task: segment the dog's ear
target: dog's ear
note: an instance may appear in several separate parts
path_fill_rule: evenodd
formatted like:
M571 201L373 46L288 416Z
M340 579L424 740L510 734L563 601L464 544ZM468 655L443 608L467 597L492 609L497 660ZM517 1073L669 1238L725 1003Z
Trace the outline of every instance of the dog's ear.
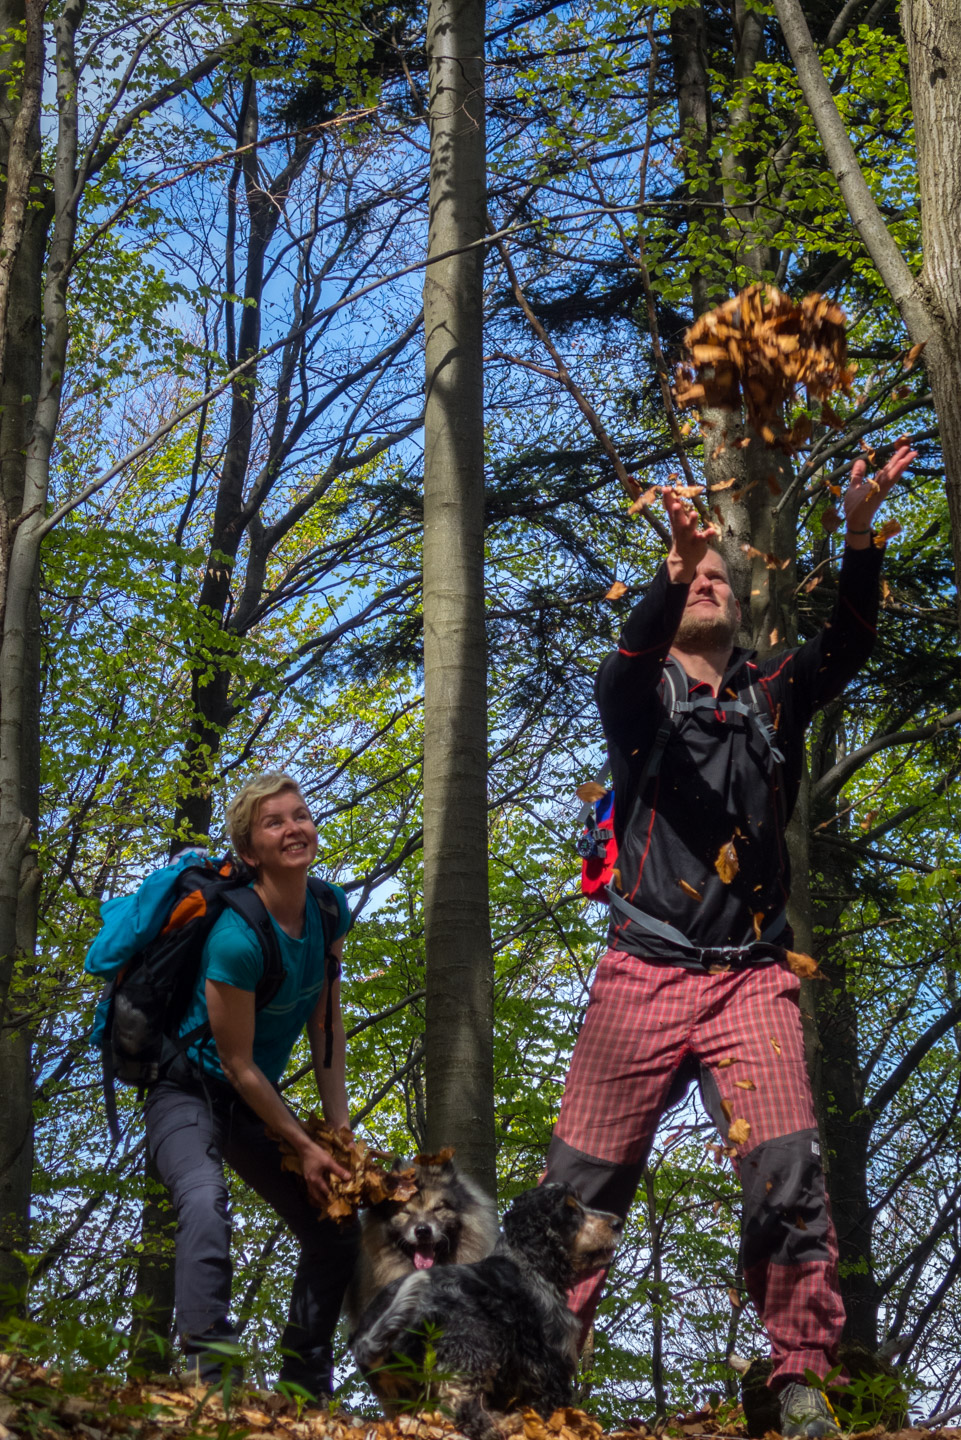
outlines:
M395 1174L411 1169L415 1162L408 1160L398 1154L393 1160L390 1173Z
M454 1153L452 1147L447 1147L434 1154L418 1154L413 1161L414 1167L426 1177L428 1176L436 1182L452 1180L456 1174L456 1168L452 1158Z

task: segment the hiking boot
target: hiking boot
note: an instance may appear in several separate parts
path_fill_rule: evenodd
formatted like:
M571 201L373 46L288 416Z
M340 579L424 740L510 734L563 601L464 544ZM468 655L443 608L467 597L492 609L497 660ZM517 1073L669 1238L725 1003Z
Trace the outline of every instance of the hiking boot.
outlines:
M225 1321L210 1327L204 1334L182 1336L182 1347L185 1376L191 1384L217 1387L228 1385L232 1391L243 1384L242 1354L236 1338L236 1331Z
M827 1397L822 1390L791 1381L780 1391L778 1396L781 1420L780 1430L783 1437L804 1437L808 1440L817 1440L821 1437L839 1437L842 1433Z

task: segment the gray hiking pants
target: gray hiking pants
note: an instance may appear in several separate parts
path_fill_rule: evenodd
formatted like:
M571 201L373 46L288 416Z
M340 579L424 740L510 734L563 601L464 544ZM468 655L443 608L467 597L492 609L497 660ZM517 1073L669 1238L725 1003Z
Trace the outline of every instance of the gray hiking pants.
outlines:
M225 1160L289 1226L300 1246L287 1324L280 1340L284 1355L279 1379L299 1384L317 1397L332 1390L332 1339L357 1254L359 1229L356 1223L319 1220L299 1176L281 1169L281 1152L276 1142L267 1138L264 1123L226 1082L193 1076L183 1082L163 1079L148 1091L145 1107L148 1147L177 1213L175 1288L178 1329L186 1355L202 1355L205 1341L234 1339L236 1334L228 1318L232 1276L228 1188L223 1170ZM199 1365L202 1379L219 1380L220 1363Z

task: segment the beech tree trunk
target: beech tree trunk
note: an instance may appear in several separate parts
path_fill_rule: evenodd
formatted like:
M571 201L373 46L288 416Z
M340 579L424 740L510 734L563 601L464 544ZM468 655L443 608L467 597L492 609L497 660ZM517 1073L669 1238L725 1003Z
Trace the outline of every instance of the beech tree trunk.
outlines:
M425 675L424 800L424 890L426 969L426 1092L429 1147L455 1146L459 1164L493 1195L496 1183L493 1090L493 966L490 934L487 847L487 729L484 582L483 241L485 231L484 0L431 0L428 12L430 171L428 265L424 287L426 358L423 599Z
M16 1253L28 1247L33 1158L31 1038L25 1015L30 1009L23 963L32 957L36 939L38 875L34 854L39 804L39 634L37 592L37 548L29 536L31 502L26 473L26 447L35 417L41 366L41 278L49 214L38 169L40 152L39 105L43 58L42 9L34 0L4 0L0 7L0 33L5 41L0 69L0 170L5 178L0 256L0 613L4 621L0 654L0 1043L0 1309L22 1289L26 1276Z
M930 335L912 333L912 341L926 339L925 360L938 422L953 537L956 578L961 581L961 405L957 402L961 391L961 7L938 0L903 0L901 13L908 53L910 87L918 160L922 229L922 267L919 283L931 318Z

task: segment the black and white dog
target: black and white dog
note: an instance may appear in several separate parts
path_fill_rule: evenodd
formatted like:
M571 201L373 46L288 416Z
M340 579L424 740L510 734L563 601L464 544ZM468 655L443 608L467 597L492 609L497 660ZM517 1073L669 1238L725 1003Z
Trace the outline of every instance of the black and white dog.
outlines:
M587 1209L568 1185L548 1184L520 1194L504 1217L503 1234L493 1254L475 1263L422 1269L384 1288L362 1315L352 1346L357 1363L387 1410L419 1400L425 1387L424 1364L430 1346L435 1351L432 1391L452 1412L457 1428L474 1440L491 1440L497 1432L489 1412L531 1407L546 1416L570 1401L577 1361L579 1324L566 1306L566 1292L579 1278L610 1265L623 1225L616 1215Z

